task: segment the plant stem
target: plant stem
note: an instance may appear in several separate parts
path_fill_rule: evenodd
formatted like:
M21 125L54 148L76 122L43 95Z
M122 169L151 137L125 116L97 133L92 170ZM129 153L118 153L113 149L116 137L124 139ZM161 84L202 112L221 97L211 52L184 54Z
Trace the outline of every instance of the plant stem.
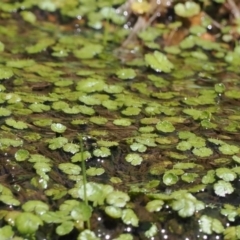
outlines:
M86 186L87 182L86 171L86 167L84 158L83 143L82 135L80 135L80 143L81 159L82 172L83 180L83 185L84 197L84 201L87 207L89 207L87 195L87 191ZM88 219L87 222L87 228L90 229L90 219Z

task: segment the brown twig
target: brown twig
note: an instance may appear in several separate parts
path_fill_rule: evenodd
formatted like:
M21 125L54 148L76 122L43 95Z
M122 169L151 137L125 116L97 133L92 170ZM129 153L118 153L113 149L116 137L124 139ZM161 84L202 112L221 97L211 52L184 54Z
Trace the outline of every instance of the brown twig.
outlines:
M227 2L233 15L235 18L236 19L240 18L240 10L238 6L236 4L234 0L227 0Z

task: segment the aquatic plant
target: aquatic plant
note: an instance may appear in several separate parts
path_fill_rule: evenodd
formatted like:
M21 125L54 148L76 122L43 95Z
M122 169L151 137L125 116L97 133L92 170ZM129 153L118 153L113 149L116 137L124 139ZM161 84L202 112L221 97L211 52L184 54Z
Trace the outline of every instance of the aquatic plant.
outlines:
M239 239L239 207L235 197L238 193L238 179L240 175L240 164L238 132L240 119L239 102L239 5L237 1L229 0L171 2L107 0L103 1L42 1L24 0L20 2L4 1L0 4L1 21L0 64L0 113L1 119L0 142L1 154L0 217L1 221L0 236L4 239L66 238L83 239L114 239L153 238L157 235L161 238L190 238L196 235L203 238ZM189 230L189 226L194 226L193 230Z

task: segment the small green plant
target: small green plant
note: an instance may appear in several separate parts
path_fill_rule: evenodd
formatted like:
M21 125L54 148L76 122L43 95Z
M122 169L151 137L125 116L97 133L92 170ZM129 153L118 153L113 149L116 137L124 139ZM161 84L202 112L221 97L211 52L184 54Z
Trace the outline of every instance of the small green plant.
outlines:
M87 178L86 167L84 155L83 140L83 139L82 135L79 136L80 144L80 148L81 156L80 154L81 160L82 173L83 179L83 189L84 197L84 201L87 207L87 208L91 208L90 207L88 203L87 188ZM87 222L87 227L89 230L91 226L90 225L90 219L88 218L86 222Z

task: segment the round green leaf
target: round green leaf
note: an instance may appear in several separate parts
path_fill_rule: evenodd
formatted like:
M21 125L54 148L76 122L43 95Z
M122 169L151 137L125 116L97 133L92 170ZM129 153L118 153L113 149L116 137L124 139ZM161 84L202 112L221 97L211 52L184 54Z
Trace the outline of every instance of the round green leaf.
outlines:
M106 171L102 168L99 168L91 167L89 168L88 168L86 172L88 174L86 175L93 176L97 176L101 175Z
M7 225L1 228L0 229L0 235L2 239L3 240L5 240L12 239L14 235L14 231L13 231L11 226Z
M145 54L145 59L146 65L151 67L151 68L157 72L164 72L169 73L174 67L174 66L167 58L163 53L156 51L155 50L153 54Z
M99 147L101 148L96 149L93 151L93 155L97 157L107 157L111 155L111 150L110 152L109 148L103 147Z
M179 3L174 6L174 10L177 15L183 17L191 17L198 14L200 12L200 8L199 4L196 3L192 1L188 1L184 3Z
M51 130L58 133L62 133L65 132L66 128L67 127L60 123L52 123L51 126Z
M229 194L233 193L234 190L231 184L231 183L221 180L218 181L218 182L214 184L214 188L215 194L219 196L224 197L227 195L225 194Z
M116 207L124 207L126 204L130 199L130 197L125 193L121 191L114 191L107 195L107 196L106 200L108 204Z
M17 229L20 233L25 235L29 234L29 235L34 233L38 230L39 226L39 225L43 225L43 223L41 219L37 216L32 213L24 212L25 213L21 213L16 217L15 221L15 225Z
M0 116L4 117L7 116L11 115L12 112L9 110L5 108L2 108L1 106L0 111Z
M139 220L137 216L132 209L124 209L122 215L122 219L125 224L130 225L130 224L135 227L137 227L139 223Z
M214 218L211 217L206 215L202 215L199 221L200 226L202 231L203 232L207 234L212 234L214 232L219 234L223 232L224 230L224 228L222 224L218 219Z
M126 161L130 163L131 163L131 165L135 166L140 165L143 160L143 159L139 154L133 153L129 153L125 158Z
M166 133L175 131L175 127L173 126L171 122L165 120L163 121L158 122L156 126L157 130L161 131Z
M122 209L118 207L112 206L109 206L105 207L105 213L109 216L113 218L121 218L122 214Z
M118 77L119 78L124 80L128 79L132 79L136 77L136 74L134 70L132 69L120 69L122 70L118 70L116 73L116 74Z
M150 212L157 212L161 210L164 204L165 203L161 200L153 200L149 202L148 202L146 206L146 209Z
M12 127L16 129L24 129L28 128L28 125L22 121L17 121L11 118L9 118L5 120L5 122L7 125Z
M94 232L93 232L89 230L85 230L81 232L78 237L77 240L99 240L101 239L97 237Z
M25 161L29 156L29 152L27 150L23 149L19 149L15 154L16 155L14 155L16 160L19 161Z
M4 67L0 67L0 80L4 79L8 79L12 77L14 75L13 71L9 68Z
M74 226L74 223L71 221L65 221L56 228L56 233L60 236L61 236L65 235L69 233L73 230Z
M236 179L237 178L237 174L233 171L230 169L223 167L225 168L220 168L216 169L216 174L217 176L225 181L232 181Z
M220 146L219 149L223 154L228 155L233 155L239 152L239 148L237 146L228 144L224 144Z
M58 166L59 169L63 171L63 172L67 174L76 175L80 174L81 169L80 166L70 163L60 163Z
M167 184L165 185L170 186L176 184L178 180L178 176L173 173L166 172L163 176L163 180L164 184Z
M49 210L49 206L45 203L41 201L37 200L30 200L28 201L22 205L22 209L26 212L33 212L39 215L41 215Z

